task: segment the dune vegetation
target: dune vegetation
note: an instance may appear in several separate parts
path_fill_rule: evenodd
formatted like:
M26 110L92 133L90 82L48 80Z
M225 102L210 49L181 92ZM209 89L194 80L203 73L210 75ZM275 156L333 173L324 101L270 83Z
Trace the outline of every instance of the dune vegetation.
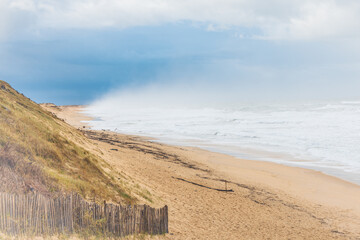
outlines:
M101 157L90 152L83 147L86 143L90 144L88 139L84 136L82 132L72 127L20 93L15 90L6 82L0 81L0 180L0 191L22 193L36 191L46 195L54 195L61 193L77 192L86 198L93 198L109 200L115 202L135 203L137 199L131 193L119 174L110 167Z

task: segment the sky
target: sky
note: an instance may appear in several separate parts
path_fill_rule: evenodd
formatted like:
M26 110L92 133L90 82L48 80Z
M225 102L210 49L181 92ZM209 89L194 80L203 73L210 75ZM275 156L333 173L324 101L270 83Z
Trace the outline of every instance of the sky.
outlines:
M270 0L266 1L254 0L71 0L0 0L0 79L7 81L18 90L37 102L52 102L58 104L88 104L99 99L107 99L127 95L137 98L144 96L145 101L152 99L177 101L186 95L185 101L209 103L214 102L274 101L303 100L360 100L360 0Z

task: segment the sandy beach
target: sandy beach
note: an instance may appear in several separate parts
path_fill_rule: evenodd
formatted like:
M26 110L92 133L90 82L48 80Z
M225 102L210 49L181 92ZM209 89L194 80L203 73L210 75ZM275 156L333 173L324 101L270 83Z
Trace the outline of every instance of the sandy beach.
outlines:
M137 136L126 135L105 131L92 131L81 121L90 119L81 113L82 106L64 106L44 105L42 106L75 127L82 129L85 135L95 144L83 146L95 154L99 155L125 177L132 180L148 190L154 198L153 206L169 205L169 234L160 238L169 239L360 239L360 186L311 170L258 161L245 160L222 154L206 151L198 148L173 146L150 141L150 139ZM233 191L226 193L225 189Z

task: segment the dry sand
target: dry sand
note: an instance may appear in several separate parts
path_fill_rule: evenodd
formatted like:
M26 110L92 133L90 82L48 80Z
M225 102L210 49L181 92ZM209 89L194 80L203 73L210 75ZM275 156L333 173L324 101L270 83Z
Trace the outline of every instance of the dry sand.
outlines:
M311 170L285 166L267 162L243 160L226 155L207 151L196 148L171 146L150 141L146 138L112 133L103 131L89 131L85 134L94 141L93 153L99 154L117 170L124 173L142 186L148 189L154 196L154 206L160 206L166 203L169 207L169 234L160 238L171 239L360 239L360 186ZM42 105L47 109L77 128L83 128L84 124L79 120L90 120L79 112L82 106L57 107ZM234 192L217 191L225 189L224 179L228 182L227 187Z

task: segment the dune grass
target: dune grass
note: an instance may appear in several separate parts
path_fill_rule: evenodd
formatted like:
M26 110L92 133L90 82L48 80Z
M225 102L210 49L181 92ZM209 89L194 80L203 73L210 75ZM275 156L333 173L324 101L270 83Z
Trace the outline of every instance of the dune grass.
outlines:
M0 191L13 191L24 192L37 190L45 194L54 194L58 192L77 192L87 199L95 196L102 199L107 199L117 202L135 203L136 200L121 183L116 181L116 173L110 170L104 171L105 162L99 157L84 149L78 142L87 141L81 132L75 129L56 117L51 113L44 110L37 104L16 91L4 81L0 81L0 174L3 180L0 184Z

